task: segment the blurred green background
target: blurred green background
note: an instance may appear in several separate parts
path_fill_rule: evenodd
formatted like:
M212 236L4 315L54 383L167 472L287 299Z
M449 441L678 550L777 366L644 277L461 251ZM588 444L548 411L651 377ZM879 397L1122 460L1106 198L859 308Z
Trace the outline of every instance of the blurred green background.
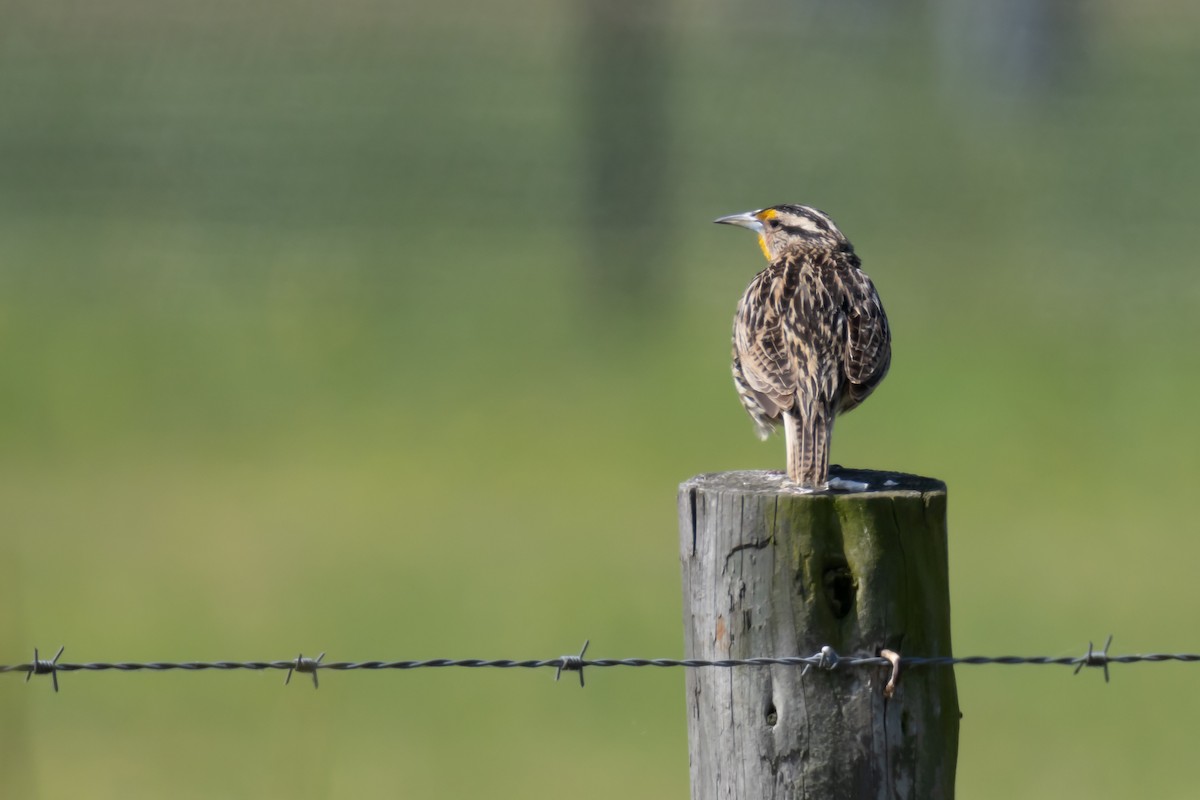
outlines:
M559 656L591 638L594 657L682 655L675 486L696 472L783 466L783 442L758 443L728 380L728 330L737 297L761 263L752 237L708 224L715 216L786 201L829 211L856 245L886 304L896 339L891 377L836 433L834 462L932 475L948 481L955 648L959 654L1077 654L1112 631L1115 652L1198 651L1194 482L1200 471L1200 275L1200 13L1194 3L708 2L234 2L8 0L0 45L0 664L67 647L64 660L282 659L325 650L333 660ZM66 674L56 696L46 681L0 675L0 795L35 797L686 797L688 776L682 672L597 669L583 690L542 670L327 674L318 693L273 673ZM1150 664L1072 677L1066 668L961 667L960 797L1194 797L1195 666Z

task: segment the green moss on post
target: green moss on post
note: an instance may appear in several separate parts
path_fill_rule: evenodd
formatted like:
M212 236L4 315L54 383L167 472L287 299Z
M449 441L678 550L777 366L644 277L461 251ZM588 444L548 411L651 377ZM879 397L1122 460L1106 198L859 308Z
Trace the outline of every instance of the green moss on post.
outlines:
M864 492L803 494L787 487L778 473L739 472L697 476L680 487L680 520L687 658L711 659L812 655L828 644L841 656L876 656L884 648L906 655L951 655L945 485L939 481L902 474L842 470L835 476L870 484ZM949 668L921 668L904 671L892 699L883 696L889 673L885 668L840 668L832 671L776 666L688 670L688 721L693 800L716 798L953 798L959 716L953 671Z

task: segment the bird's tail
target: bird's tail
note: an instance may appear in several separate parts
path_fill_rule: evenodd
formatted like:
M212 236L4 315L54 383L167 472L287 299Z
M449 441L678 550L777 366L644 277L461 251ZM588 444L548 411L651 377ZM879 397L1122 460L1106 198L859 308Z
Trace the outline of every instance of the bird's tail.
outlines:
M785 414L785 428L787 452L787 472L790 480L806 488L817 489L825 488L828 478L830 442L834 418L832 410L817 408L797 409Z

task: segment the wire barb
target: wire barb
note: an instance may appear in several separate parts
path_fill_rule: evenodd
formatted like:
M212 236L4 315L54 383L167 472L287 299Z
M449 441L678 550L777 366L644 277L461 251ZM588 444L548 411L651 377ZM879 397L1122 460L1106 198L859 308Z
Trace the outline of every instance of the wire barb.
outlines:
M1101 652L1095 652L1093 648L1093 642L1089 641L1087 654L1079 660L1073 674L1079 674L1083 667L1094 667L1099 666L1103 668L1105 683L1110 683L1109 667L1110 659L1108 655L1108 650L1114 637L1110 633Z
M60 690L57 677L58 671L58 661L65 649L65 645L60 647L58 651L52 660L40 660L38 648L34 647L34 657L26 676L25 682L28 683L33 674L50 674L52 679L53 688L56 693Z
M831 646L826 645L821 648L818 654L812 657L802 660L805 665L801 675L805 676L814 665L822 669L832 671L841 663L841 659Z
M320 667L321 662L325 656L325 652L322 652L316 659L304 658L302 653L298 655L289 668L285 681L285 686L289 684L294 672L305 673L311 674L313 684L315 688L319 688L317 673Z
M578 655L565 655L560 657L555 678L556 682L560 679L563 671L576 671L579 675L580 687L584 686L584 677L583 670L585 665L584 656L590 643L590 639L585 641L583 647Z

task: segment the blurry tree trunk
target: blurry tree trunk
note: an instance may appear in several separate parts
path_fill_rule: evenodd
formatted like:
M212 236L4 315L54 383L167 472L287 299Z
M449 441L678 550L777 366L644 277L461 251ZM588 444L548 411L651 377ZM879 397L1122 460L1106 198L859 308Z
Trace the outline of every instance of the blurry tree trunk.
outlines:
M19 685L19 680L25 680L21 672L2 676L4 691L0 693L0 756L0 797L31 797L37 795L31 777L34 773L31 760L28 713L31 692L45 692L49 687L48 682L38 681L27 687ZM33 647L24 630L21 597L21 591L24 587L21 577L18 545L11 533L0 544L0 642L4 645L0 652L0 663L22 663L32 660Z
M1011 0L1001 3L967 4L941 0L935 5L942 60L942 78L956 93L969 99L983 91L988 94L1002 93L1029 100L1055 95L1080 55L1086 10L1079 0Z
M667 186L667 81L668 59L665 27L666 9L664 0L580 0L579 82L586 191L583 207L586 251L582 254L589 300L601 300L603 312L624 311L640 315L661 299L659 290L665 285L664 264L668 250L664 237L670 216Z

